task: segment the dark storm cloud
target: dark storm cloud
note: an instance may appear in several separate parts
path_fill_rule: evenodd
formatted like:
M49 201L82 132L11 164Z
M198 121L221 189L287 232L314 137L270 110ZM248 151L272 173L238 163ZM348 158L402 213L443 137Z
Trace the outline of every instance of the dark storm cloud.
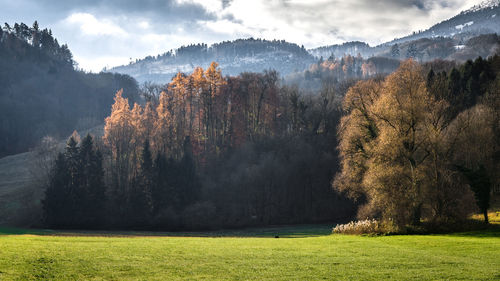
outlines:
M96 16L120 16L133 17L135 16L146 17L159 23L168 23L181 21L208 20L214 20L216 15L206 10L202 5L191 2L187 2L179 3L174 0L145 0L141 1L129 0L24 0L6 1L0 0L4 12L0 12L1 17L10 22L27 20L29 22L36 19L49 24L76 12L83 12L90 13Z
M201 5L193 3L179 3L174 0L144 0L142 1L130 0L40 0L31 2L43 9L45 13L54 14L65 14L73 12L89 12L98 15L118 15L122 14L131 16L138 15L151 17L155 19L161 19L168 22L179 20L200 19L215 19L215 15L205 10Z

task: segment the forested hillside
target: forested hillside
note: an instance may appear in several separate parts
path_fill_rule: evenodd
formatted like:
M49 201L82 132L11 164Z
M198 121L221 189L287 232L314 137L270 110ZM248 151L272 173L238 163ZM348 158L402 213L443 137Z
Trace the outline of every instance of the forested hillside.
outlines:
M464 11L457 15L434 25L430 28L424 31L419 31L405 37L394 39L394 40L384 44L385 45L389 45L398 44L410 41L414 41L423 38L433 38L437 37L454 38L459 38L463 41L482 34L500 33L500 1L496 0L487 0L478 5L476 5L469 9Z
M113 93L122 88L126 89L127 95L131 100L137 100L138 94L137 84L133 78L125 75L105 73L95 74L82 72L75 69L71 52L65 44L60 45L49 29L41 29L35 21L32 28L23 23L12 26L6 23L0 31L0 121L0 157L27 151L38 143L42 137L49 135L58 138L68 136L75 129L86 129L101 124L103 119L109 112L109 107L113 101Z
M278 71L282 75L286 75L293 72L301 71L313 62L313 58L304 48L292 43L286 42L283 40L275 40L271 41L259 39L249 38L222 42L208 46L205 44L195 44L181 47L156 56L149 56L143 59L132 62L128 65L116 67L108 71L131 75L141 83L148 81L160 83L167 83L178 71L185 72L192 72L196 66L208 67L212 61L217 61L226 75L237 75L243 72L260 72L271 69Z

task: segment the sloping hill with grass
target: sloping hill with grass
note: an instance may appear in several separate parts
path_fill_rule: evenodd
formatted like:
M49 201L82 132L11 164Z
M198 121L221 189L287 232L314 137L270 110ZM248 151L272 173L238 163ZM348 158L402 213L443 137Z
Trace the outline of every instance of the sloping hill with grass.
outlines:
M23 227L41 226L42 204L42 200L44 196L43 174L46 173L50 165L45 158L40 158L38 150L32 151L4 157L0 159L0 226L5 225ZM103 134L103 126L98 126L81 132L82 135L89 133L94 136L101 137ZM64 149L65 143L65 139L56 142L56 151Z
M41 212L41 199L43 195L43 188L36 183L34 174L30 172L32 165L34 155L33 151L0 158L0 225L30 226L39 221Z

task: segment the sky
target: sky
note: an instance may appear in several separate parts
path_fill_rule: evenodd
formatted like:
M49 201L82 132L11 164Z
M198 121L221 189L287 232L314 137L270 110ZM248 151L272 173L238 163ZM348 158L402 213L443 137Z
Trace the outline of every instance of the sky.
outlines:
M80 69L88 71L99 72L105 67L109 68L114 66L126 64L130 61L150 55L161 54L184 45L195 43L205 43L210 44L222 41L253 37L257 38L286 40L310 48L357 40L376 45L429 27L481 2L481 0L220 0L0 0L0 23L6 22L10 24L23 22L30 26L36 19L41 28L49 28L60 43L67 43Z

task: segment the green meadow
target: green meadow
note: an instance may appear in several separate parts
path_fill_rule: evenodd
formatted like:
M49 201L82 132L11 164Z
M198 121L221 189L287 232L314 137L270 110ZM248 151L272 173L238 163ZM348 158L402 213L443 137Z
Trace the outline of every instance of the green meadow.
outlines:
M331 225L302 226L199 233L145 233L71 232L27 231L20 229L0 229L0 280L500 280L500 231L495 228L483 231L440 235L351 236L330 234Z

